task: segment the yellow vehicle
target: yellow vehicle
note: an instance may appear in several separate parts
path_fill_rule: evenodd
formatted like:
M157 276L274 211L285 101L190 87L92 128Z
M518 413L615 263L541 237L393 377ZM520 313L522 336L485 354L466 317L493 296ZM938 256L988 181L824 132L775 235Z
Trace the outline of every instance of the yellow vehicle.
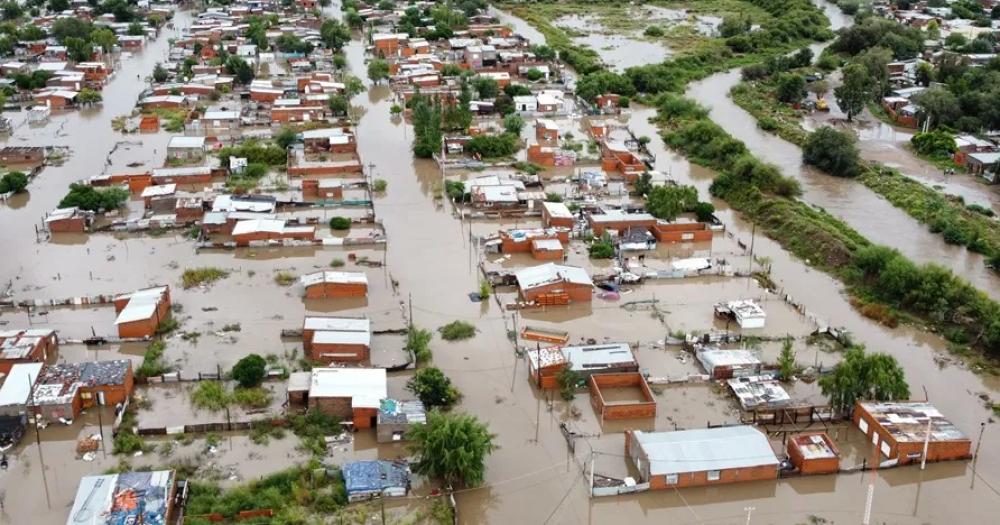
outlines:
M815 106L816 110L821 111L829 111L829 107L827 103L824 98L819 98L816 103Z

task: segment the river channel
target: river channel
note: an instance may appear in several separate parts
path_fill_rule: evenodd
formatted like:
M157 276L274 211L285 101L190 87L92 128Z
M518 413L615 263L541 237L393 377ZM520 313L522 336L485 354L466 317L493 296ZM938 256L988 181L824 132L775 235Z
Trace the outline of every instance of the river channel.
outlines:
M442 176L435 163L412 157L412 126L389 113L394 100L387 86L369 86L368 92L355 96L359 153L374 177L388 180L388 191L374 203L389 240L385 251L371 251L387 264L368 278L381 283L370 304L347 310L348 314L368 314L377 326L393 327L412 298L415 324L432 329L459 318L476 324L476 338L453 344L434 339L434 363L451 377L464 396L457 410L472 413L490 425L500 448L489 457L485 486L457 493L460 523L535 524L744 523L747 507L753 507L754 523L803 524L813 515L843 524L861 521L868 477L859 474L816 477L590 500L582 469L592 458L599 472L626 472L621 429L601 428L584 394L569 404L545 398L525 380L525 362L515 359L507 334L513 319L493 302L470 303L467 293L478 289L478 255L468 236L473 225L457 219L433 193ZM70 182L104 171L107 154L122 137L110 129L110 118L130 111L154 63L163 59L169 34L164 34L140 54L127 60L105 92L104 108L85 113L68 113L42 130L18 131L8 143L68 145L74 152L63 167L47 167L21 200L0 209L0 242L10 248L0 260L0 276L15 279L16 297L57 297L134 289L152 282L176 283L184 265L218 265L241 270L208 290L177 290L176 298L194 318L186 322L201 329L205 323L243 322L245 332L234 346L214 342L206 335L198 346L171 340L166 353L190 366L229 365L245 353L289 350L276 334L280 328L296 324L306 312L320 312L269 282L275 269L323 267L342 253L334 249L195 253L189 241L179 237L115 239L105 233L77 239L70 244L36 243L33 225L58 202ZM772 240L757 235L755 253L772 259L774 280L819 318L850 330L858 342L896 356L904 366L915 398L926 396L973 438L989 415L977 395L1000 396L1000 381L979 376L946 358L944 341L910 326L890 330L859 315L849 303L839 282L791 256ZM1000 429L988 424L979 461L932 464L925 470L902 468L876 474L873 520L880 523L991 523L1000 512ZM40 448L31 435L12 455L11 469L0 474L0 493L6 504L0 523L63 524L80 475L102 472L118 462L110 454L89 463L74 459L75 440L83 431L69 427L42 431ZM595 302L593 307L529 315L528 323L571 331L574 336L643 342L639 362L655 371L680 367L681 353L647 344L664 338L666 328L645 312L627 312L616 304ZM734 414L709 387L668 388L657 400L662 413L651 426L657 430L704 427L706 422L735 422ZM239 435L225 440L218 455L207 460L238 472L223 484L252 479L303 459L292 436L262 447ZM708 309L717 294L761 293L751 282L696 282L657 284L637 289L628 300L663 300L669 320L691 317L694 307ZM705 195L715 173L691 164L653 139L656 168ZM161 134L118 152L112 162L117 169L133 161L158 162L169 135ZM406 454L402 447L359 438L334 458L392 458ZM754 229L721 201L714 201L729 234L749 244ZM652 108L634 108L624 121L639 135L657 137ZM92 315L110 323L105 314L52 312L75 335L86 335ZM345 49L353 75L365 78L365 44L358 37ZM742 116L729 117L727 75L714 77L719 98L713 116L742 123ZM845 449L861 449L865 444L855 429L843 425L836 430ZM558 428L562 421L586 433L571 454ZM189 410L176 400L158 398L149 417ZM523 21L504 16L521 34L542 38ZM165 460L151 454L131 460L135 466L161 465ZM390 378L390 395L400 395L407 372ZM799 359L832 362L837 357L810 352ZM14 326L32 321L21 313L2 317ZM180 11L173 21L178 28L190 24L190 14ZM139 357L141 350L111 349L106 352ZM490 223L492 229L513 227L515 222ZM188 454L201 445L200 440L177 453ZM337 0L326 16L340 16ZM385 284L397 280L398 294ZM86 421L93 432L92 413ZM203 313L211 305L220 311Z

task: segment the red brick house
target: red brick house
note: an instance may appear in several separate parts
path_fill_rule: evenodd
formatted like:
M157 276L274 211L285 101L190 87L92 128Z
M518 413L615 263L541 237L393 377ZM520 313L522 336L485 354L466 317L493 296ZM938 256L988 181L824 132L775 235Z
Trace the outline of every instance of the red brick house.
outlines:
M748 481L775 480L778 476L779 462L766 436L754 427L745 425L667 432L644 432L640 430L626 430L625 435L625 453L639 473L640 482L649 484L649 489L656 490L717 485Z
M124 338L147 338L155 335L157 329L162 322L169 318L171 304L169 286L160 286L145 289L115 297L114 304L117 315L115 323L118 329L118 336Z
M368 282L366 274L359 272L321 271L304 275L299 279L305 290L305 296L310 299L337 298L366 297L368 290Z
M387 398L387 382L385 369L377 368L312 368L307 401L309 408L353 422L354 429L365 429L375 427L381 400Z
M933 405L921 401L876 402L859 401L855 406L853 421L886 459L895 460L900 464L905 464L922 461L924 444L927 438L928 426L930 430L927 452L927 461L941 461L971 458L971 441L965 434L943 416Z
M790 462L801 474L816 474L837 473L839 469L840 452L830 437L825 432L811 432L788 437L787 445L787 454Z
M58 338L54 330L41 328L43 329L13 330L0 331L0 373L7 375L15 364L33 362L44 362L50 355L54 355L58 350Z
M593 283L589 276L584 269L572 266L558 265L554 263L547 263L538 266L522 269L515 273L521 299L528 302L535 302L540 305L565 305L571 302L590 302L592 298Z

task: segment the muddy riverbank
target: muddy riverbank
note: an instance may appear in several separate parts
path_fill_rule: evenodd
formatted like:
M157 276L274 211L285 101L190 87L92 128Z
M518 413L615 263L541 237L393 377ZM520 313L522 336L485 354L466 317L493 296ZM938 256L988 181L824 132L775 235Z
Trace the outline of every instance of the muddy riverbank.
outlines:
M860 522L867 478L861 475L826 476L590 500L581 468L594 456L597 472L627 474L621 426L601 426L584 391L570 403L548 398L528 384L525 361L516 359L508 334L514 319L491 301L472 303L467 294L479 288L478 258L469 238L470 225L455 218L449 205L434 198L434 187L443 177L434 162L414 159L411 153L412 126L391 116L392 96L386 86L373 86L351 101L362 110L357 130L360 155L373 165L371 176L388 180L388 191L375 199L375 211L384 222L389 241L384 249L362 252L386 261L385 268L367 270L373 291L368 302L337 311L371 316L377 327L396 327L411 296L416 324L431 330L459 318L476 324L477 337L459 342L433 341L434 363L448 374L465 396L458 407L488 422L500 447L489 459L485 486L457 493L460 523L743 523L746 507L755 506L754 519L777 524L804 523L811 514L836 522ZM0 263L4 275L14 275L16 296L61 296L128 290L153 282L177 283L185 266L221 266L235 271L208 289L176 290L188 328L205 332L197 344L170 340L167 355L196 367L230 363L249 352L284 354L296 347L279 339L280 328L295 327L312 307L272 280L275 270L301 271L328 266L332 257L347 258L347 251L338 248L252 249L195 252L189 240L173 236L118 239L100 234L59 244L36 244L31 225L61 197L68 182L100 167L117 138L109 133L93 145L97 152L72 157L63 171L45 170L38 182L50 179L45 193L33 193L27 211L0 209L0 219L12 225L0 234L20 250ZM926 394L957 425L972 436L989 415L977 396L982 391L997 398L1000 382L946 362L944 341L909 327L890 330L860 316L845 297L840 283L789 255L776 243L758 234L754 254L771 258L776 283L828 324L845 327L869 349L890 352L904 365L916 398ZM988 425L979 462L936 464L877 473L873 518L889 523L989 523L1000 510L1000 458L995 425ZM5 491L5 523L63 524L80 475L100 472L118 463L111 455L88 462L74 459L75 440L81 426L43 430L42 448L27 438L6 472L0 473L0 491ZM570 331L572 338L641 341L638 360L655 375L675 375L697 370L676 348L657 347L668 329L648 311L632 311L596 299L589 309L558 309L524 316L530 323ZM208 446L203 438L178 446L173 459L152 455L132 459L134 466L157 465L189 456L217 467L224 485L252 479L305 459L292 436L261 446L240 435L226 436L213 457L201 454ZM707 279L695 282L667 282L638 288L623 301L663 299L667 325L697 330L717 327L709 303L722 296L763 294L752 281ZM731 397L706 385L667 387L657 397L660 412L655 420L637 423L650 429L702 428L707 424L737 421ZM714 172L691 164L653 139L656 167L681 183L695 185L706 199ZM394 458L406 453L399 445L376 445L368 434L359 433L351 443L338 446L329 460ZM108 310L52 311L53 321L73 334L89 332L89 325L109 322ZM748 244L754 228L716 199L715 204L730 234ZM626 118L636 135L657 136L651 108L635 107ZM803 333L802 318L776 305L772 333ZM353 74L365 79L364 45L357 38L345 49ZM796 347L803 364L836 362L837 356L804 345ZM578 439L572 455L558 427L561 422L590 437ZM843 428L841 445L845 450L864 449L857 430ZM222 324L236 322L243 326L232 345L214 333ZM798 384L792 390L797 400L821 401L814 385ZM1 317L15 326L29 322L22 312ZM408 378L406 371L391 378L394 390ZM166 396L154 403L154 410L171 410ZM102 110L100 122L123 112ZM95 353L74 347L74 357ZM127 347L116 350L125 355L142 350ZM399 294L392 293L391 280L399 281ZM147 72L156 59L143 59Z

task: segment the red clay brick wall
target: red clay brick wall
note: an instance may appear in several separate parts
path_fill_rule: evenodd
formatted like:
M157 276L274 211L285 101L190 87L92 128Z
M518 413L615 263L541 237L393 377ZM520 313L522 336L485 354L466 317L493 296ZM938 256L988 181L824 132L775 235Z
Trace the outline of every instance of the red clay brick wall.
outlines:
M650 489L668 489L725 484L748 481L757 481L771 479L777 479L777 465L765 465L756 467L722 470L719 479L714 481L708 481L706 471L679 474L677 484L666 484L666 476L651 476L650 483Z
M610 420L653 418L656 414L656 403L652 393L642 376L637 373L607 373L603 374L592 374L588 380L592 407L605 419ZM601 388L627 388L629 387L640 389L646 401L624 404L606 405L600 392Z
M325 397L323 398L309 397L309 408L318 409L324 413L345 419L353 417L350 398L342 397L338 398L332 397Z
M82 218L74 218L70 219L66 219L55 221L48 223L49 230L53 233L81 233L85 231L85 220Z
M368 360L370 351L368 347L363 345L329 344L311 343L309 352L310 358L319 361L354 362ZM348 354L344 355L332 356L323 354Z
M364 284L356 284L320 283L306 288L306 298L334 298L363 297L367 296L367 286Z

